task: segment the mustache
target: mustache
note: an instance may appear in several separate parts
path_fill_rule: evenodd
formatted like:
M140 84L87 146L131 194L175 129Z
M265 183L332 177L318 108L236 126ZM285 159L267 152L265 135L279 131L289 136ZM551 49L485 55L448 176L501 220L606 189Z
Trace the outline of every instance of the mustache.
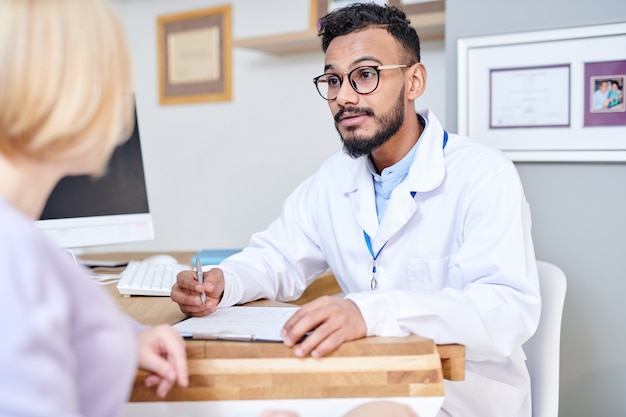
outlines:
M353 107L345 107L347 108L342 108L334 115L334 119L336 123L339 123L345 114L346 113L357 113L364 114L368 116L373 116L374 112L369 108Z

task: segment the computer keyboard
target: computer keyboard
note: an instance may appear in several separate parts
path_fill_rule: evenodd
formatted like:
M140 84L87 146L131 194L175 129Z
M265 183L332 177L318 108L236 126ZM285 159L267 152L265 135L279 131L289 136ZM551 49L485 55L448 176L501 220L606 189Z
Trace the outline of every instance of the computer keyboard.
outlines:
M187 270L192 269L188 266L174 263L158 263L146 261L130 261L125 270L121 273L117 288L120 294L127 296L134 295L161 296L169 296L171 292L171 288L175 282L177 274L183 270Z

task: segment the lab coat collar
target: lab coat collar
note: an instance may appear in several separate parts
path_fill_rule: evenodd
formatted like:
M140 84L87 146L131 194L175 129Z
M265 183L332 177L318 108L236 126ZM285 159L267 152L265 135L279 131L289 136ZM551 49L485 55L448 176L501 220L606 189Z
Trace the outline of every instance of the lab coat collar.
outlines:
M378 220L376 211L375 196L372 175L368 168L368 157L364 156L359 158L355 161L356 165L355 174L351 182L346 189L346 193L350 198L357 221L363 230L370 236L375 236L378 229ZM372 241L374 247L378 246L378 242Z
M420 139L420 143L405 182L410 190L415 193L432 191L442 183L445 175L444 155L443 150L444 130L436 116L429 109L416 112L426 120L426 125Z

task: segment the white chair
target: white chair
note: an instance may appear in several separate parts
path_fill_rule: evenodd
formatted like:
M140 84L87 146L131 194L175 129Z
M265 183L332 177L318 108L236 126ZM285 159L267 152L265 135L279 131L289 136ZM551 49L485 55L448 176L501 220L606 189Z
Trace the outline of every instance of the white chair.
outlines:
M563 271L553 264L543 261L537 261L538 272L542 302L542 308L539 325L537 331L524 345L524 349L527 356L527 364L531 378L532 412L532 417L557 417L559 405L559 371L561 322L566 289L566 277Z

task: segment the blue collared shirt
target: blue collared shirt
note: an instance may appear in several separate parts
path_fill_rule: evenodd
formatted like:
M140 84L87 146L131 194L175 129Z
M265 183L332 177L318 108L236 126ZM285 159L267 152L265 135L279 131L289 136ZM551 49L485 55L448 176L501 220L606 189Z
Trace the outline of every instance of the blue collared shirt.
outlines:
M418 146L420 142L419 139L413 147L400 161L393 165L384 169L381 174L377 174L375 166L369 157L367 165L372 175L373 179L377 212L378 222L380 223L383 217L392 192L407 176ZM425 124L425 122L420 116L420 121Z

